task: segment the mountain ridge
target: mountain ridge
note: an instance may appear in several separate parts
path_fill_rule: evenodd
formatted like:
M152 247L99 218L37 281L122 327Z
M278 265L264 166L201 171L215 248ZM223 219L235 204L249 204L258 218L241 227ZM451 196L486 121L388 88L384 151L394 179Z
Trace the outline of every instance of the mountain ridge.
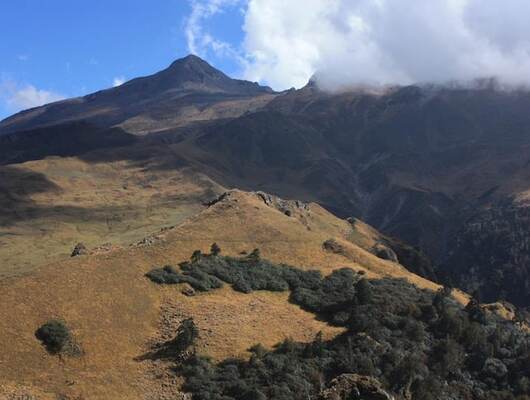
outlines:
M151 111L160 113L160 108L182 107L196 104L200 107L207 107L229 98L235 100L242 98L246 99L263 95L273 95L277 93L268 87L242 80L232 79L197 56L190 55L175 61L165 69L154 74L130 80L119 86L102 90L83 96L56 102L22 111L0 121L0 135L47 126L53 124L81 119L99 126L109 128L137 115ZM162 113L175 113L174 109L162 109ZM185 104L181 104L184 98Z
M58 125L7 134L47 139L40 152L25 145L20 149L9 140L0 156L1 163L22 162L54 155L76 155L90 162L106 163L117 158L131 163L148 162L153 174L185 164L210 177L225 187L267 191L281 196L320 202L340 217L354 217L366 221L389 236L395 237L423 251L437 268L437 275L448 283L470 290L481 290L490 302L506 292L507 299L525 307L528 297L513 295L501 288L516 275L519 288L512 293L525 293L530 277L529 256L523 233L511 236L502 262L489 253L493 247L482 241L478 247L469 242L471 226L465 225L477 215L487 215L489 226L501 226L501 221L490 221L503 213L483 213L489 208L502 210L505 203L526 195L530 176L530 92L504 91L488 85L470 88L406 86L375 94L361 90L337 93L324 92L311 83L302 89L276 93L249 83L241 85L194 56L175 61L168 69L149 77L131 81L116 89L110 89L111 94L131 91L139 97L145 88L146 102L120 102L119 96L110 96L110 103L94 108L76 105L78 114L67 108L48 115L48 122ZM477 268L495 272L501 284L493 287L485 281L465 279ZM489 255L490 264L479 266L469 264L461 254L467 248ZM64 127L64 120L75 119L89 114L88 122L94 125L93 131ZM195 88L167 92L173 81L165 76L181 76ZM82 140L86 135L105 138L103 146L92 150L93 141ZM122 135L133 135L134 139L120 147L110 146ZM517 219L512 226L527 225L526 219L518 219L523 213L509 211ZM225 87L225 93L208 91L213 87ZM527 207L526 202L513 202L515 207ZM457 266L447 267L451 260L457 260ZM162 95L150 97L151 90ZM112 136L104 129L112 127ZM76 150L68 153L68 145Z

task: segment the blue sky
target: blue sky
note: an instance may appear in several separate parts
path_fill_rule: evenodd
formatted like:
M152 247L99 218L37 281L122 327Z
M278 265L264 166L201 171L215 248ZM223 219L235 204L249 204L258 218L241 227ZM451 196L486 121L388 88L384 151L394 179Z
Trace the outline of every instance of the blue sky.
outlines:
M2 0L0 6L0 120L30 103L34 97L43 100L54 100L60 97L70 97L82 95L111 86L117 81L153 73L166 67L174 60L188 54L189 50L186 35L187 21L192 11L192 3L185 0L92 0ZM227 8L208 19L208 32L220 40L237 44L241 39L242 14L236 9ZM204 55L217 67L230 74L238 74L238 64L230 57L216 56L214 52Z

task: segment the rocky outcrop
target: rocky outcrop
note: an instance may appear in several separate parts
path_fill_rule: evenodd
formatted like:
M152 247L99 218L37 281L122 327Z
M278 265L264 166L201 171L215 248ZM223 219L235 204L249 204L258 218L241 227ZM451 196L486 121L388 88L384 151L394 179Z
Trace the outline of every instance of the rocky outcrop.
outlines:
M286 200L279 197L261 191L253 192L253 194L267 206L275 209L288 216L294 216L295 214L308 213L310 208L309 204L298 200ZM219 196L211 200L204 203L205 206L210 207L218 203L229 201L237 201L237 196L238 190L231 190L223 193Z
M377 257L394 262L399 262L398 258L395 252L390 248L381 244L377 244L374 248L374 252Z
M376 378L354 374L343 374L331 381L329 387L321 392L320 396L320 400L395 400L395 397L385 390L383 389L381 384Z
M270 207L274 208L288 216L292 216L295 211L301 212L299 211L309 212L309 204L305 203L298 200L285 200L280 198L261 191L257 191L256 195L261 198L266 205Z
M71 256L72 257L73 257L90 254L86 246L81 242L77 244L76 244L72 251Z
M345 254L345 250L343 246L336 240L332 238L329 239L323 242L323 249L329 252L336 254Z

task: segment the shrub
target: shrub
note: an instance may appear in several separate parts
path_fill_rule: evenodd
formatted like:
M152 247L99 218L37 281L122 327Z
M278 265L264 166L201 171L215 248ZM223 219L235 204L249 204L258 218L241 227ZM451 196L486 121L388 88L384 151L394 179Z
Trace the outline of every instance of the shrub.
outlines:
M154 269L147 273L146 276L147 277L154 282L160 284L177 284L182 282L180 274L174 270L174 268L170 266L164 266L166 267Z
M187 349L194 344L199 335L199 331L194 322L193 318L189 318L182 321L178 329L176 336L171 343L174 350L179 353L183 352Z
M465 308L465 310L468 314L468 318L472 321L484 324L486 323L486 316L480 305L478 301L474 296L468 303Z
M249 283L245 280L244 279L240 279L234 283L233 288L235 290L243 293L247 293L247 294L252 292L252 288Z
M345 268L333 271L330 275L321 280L317 286L311 282L310 288L305 285L301 285L294 290L291 296L291 301L305 309L314 313L331 315L345 310L349 311L355 302L355 284L357 281L357 275L350 269ZM344 317L339 318L344 320Z
M42 343L50 353L55 354L62 352L72 340L71 333L65 323L59 320L50 320L36 330L35 335Z
M194 263L200 260L202 254L200 250L195 250L192 254L190 258L191 262Z
M221 248L216 244L218 243L213 243L211 246L210 253L214 256L218 256L221 252Z
M357 292L356 297L360 304L364 305L370 303L372 300L372 289L370 284L367 279L363 278L363 279L359 280L356 285L355 288Z

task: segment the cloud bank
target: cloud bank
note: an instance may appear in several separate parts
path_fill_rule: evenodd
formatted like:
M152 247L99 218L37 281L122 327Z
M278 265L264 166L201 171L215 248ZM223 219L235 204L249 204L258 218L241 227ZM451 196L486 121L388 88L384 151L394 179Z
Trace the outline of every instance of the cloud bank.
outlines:
M56 92L39 89L30 84L21 85L11 80L5 80L0 83L0 98L5 104L7 109L11 112L15 112L26 109L65 99L65 96Z
M475 0L314 0L295 1L275 0L241 0L245 11L244 38L236 48L243 75L246 79L263 82L277 89L304 86L315 71L320 85L332 89L345 85L411 84L429 82L468 81L479 78L496 77L508 85L530 84L530 25L526 22L530 11L530 3L526 0L483 1ZM206 19L213 13L218 13L229 0L193 1L203 6L201 17L194 20L198 28L193 43L201 43L207 46L216 41L205 30ZM190 45L190 51L198 50Z

